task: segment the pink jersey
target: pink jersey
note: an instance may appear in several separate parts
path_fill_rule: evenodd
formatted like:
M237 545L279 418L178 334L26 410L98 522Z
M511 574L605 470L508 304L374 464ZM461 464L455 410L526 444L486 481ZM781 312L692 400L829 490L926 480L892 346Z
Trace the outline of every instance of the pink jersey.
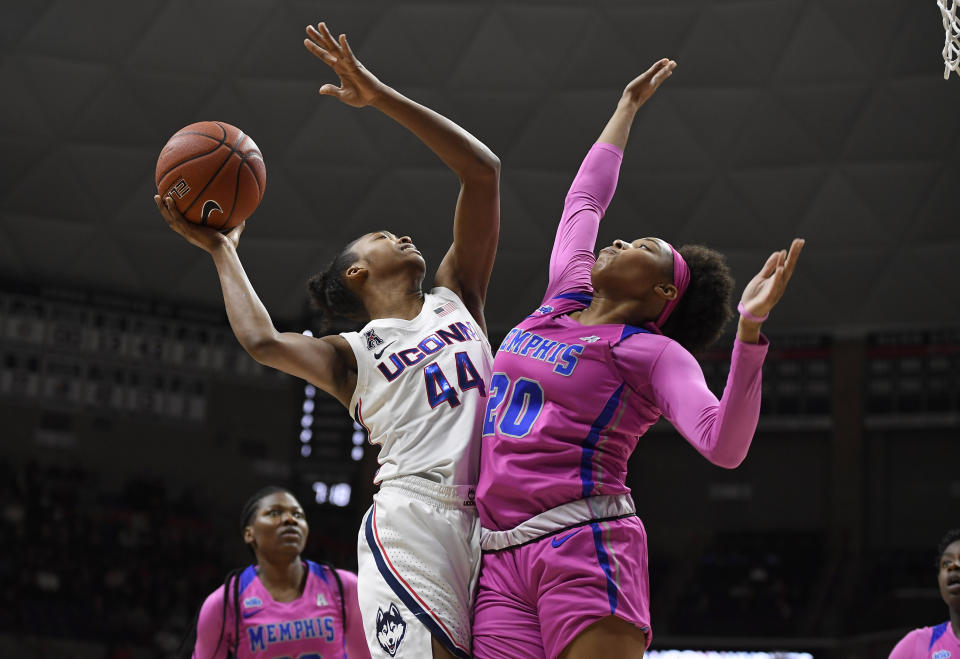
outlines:
M261 581L254 566L249 566L239 576L239 608L240 612L239 641L234 655L238 659L281 659L287 657L315 658L370 657L363 631L357 596L357 576L351 572L336 570L342 584L346 617L346 629L344 625L340 591L335 577L329 568L306 560L308 572L303 594L292 602L275 602ZM231 581L225 618L223 613L224 590L222 586L208 596L201 609L197 625L197 639L192 659L224 659L233 651L236 635L233 581Z
M710 392L695 358L676 342L647 328L620 324L587 326L569 317L570 312L587 307L593 294L590 279L598 226L616 187L622 152L613 145L596 143L587 155L569 191L551 258L548 289L540 307L506 335L495 357L483 429L481 469L476 499L482 525L489 530L507 530L535 515L565 503L590 496L629 493L625 483L628 460L640 436L662 415L702 454L716 464L730 468L737 466L747 454L759 415L761 388L761 367L768 348L765 338L758 344L735 343L726 388L720 401Z
M949 621L933 627L925 627L913 630L900 640L889 655L890 659L941 659L960 658L960 640Z

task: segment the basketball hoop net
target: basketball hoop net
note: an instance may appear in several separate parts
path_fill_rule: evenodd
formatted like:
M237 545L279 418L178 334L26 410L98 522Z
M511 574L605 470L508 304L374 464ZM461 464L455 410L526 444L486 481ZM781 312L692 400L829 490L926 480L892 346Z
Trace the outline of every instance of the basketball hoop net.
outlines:
M943 24L945 31L945 44L942 53L945 65L944 79L948 79L951 71L955 72L960 77L960 39L960 19L957 15L958 0L936 0L942 15Z

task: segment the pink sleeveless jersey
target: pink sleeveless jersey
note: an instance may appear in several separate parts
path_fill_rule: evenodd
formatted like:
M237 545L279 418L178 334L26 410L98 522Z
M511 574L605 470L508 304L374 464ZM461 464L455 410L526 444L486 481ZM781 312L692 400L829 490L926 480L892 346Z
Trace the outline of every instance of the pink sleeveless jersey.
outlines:
M550 508L590 496L629 493L625 482L628 459L641 435L662 415L702 454L716 464L731 468L743 461L752 439L760 409L761 367L768 347L764 338L759 344L735 343L725 392L719 402L707 387L699 364L682 346L653 329L623 325L582 325L567 314L587 306L593 294L589 275L596 258L593 252L600 220L615 190L622 153L614 145L596 143L587 155L569 191L551 259L548 289L540 307L507 335L495 356L481 443L481 470L476 499L482 525L491 530L506 530Z
M303 594L293 602L275 602L259 579L254 566L247 567L239 577L239 638L234 655L239 659L279 659L288 657L301 659L370 657L364 636L357 597L357 576L351 572L336 570L342 582L347 621L345 630L338 584L330 569L307 560L308 573ZM201 609L197 625L197 639L192 659L224 659L234 649L236 635L233 581L231 581L225 618L223 613L224 590L222 586L208 596Z
M894 648L890 655L890 659L960 659L960 640L948 620L934 627L925 627L913 630L904 637Z

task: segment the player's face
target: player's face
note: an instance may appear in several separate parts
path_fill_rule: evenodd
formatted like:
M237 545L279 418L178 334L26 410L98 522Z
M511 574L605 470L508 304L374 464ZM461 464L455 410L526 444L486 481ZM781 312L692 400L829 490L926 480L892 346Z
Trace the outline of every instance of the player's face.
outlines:
M632 297L645 296L657 283L672 284L673 270L673 254L669 244L658 238L646 237L629 242L616 239L613 244L600 250L591 274L595 289L601 289L608 295L620 295Z
M387 272L402 268L411 268L422 271L425 267L425 260L409 236L398 236L388 231L379 231L364 235L354 243L353 250L359 260L363 261L366 266L372 270Z
M953 611L960 612L960 539L950 544L941 556L938 577L938 582L941 595L944 601Z
M251 523L245 530L245 538L248 543L252 543L258 554L274 555L280 552L298 555L304 548L309 530L303 509L293 496L285 492L280 492L265 497L261 500Z

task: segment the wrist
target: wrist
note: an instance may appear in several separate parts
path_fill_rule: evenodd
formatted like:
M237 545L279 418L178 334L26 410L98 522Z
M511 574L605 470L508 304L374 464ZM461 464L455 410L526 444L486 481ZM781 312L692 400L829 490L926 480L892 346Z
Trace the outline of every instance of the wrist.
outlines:
M617 110L623 112L632 114L636 114L642 104L639 102L629 94L624 94L618 103Z
M207 248L208 252L215 260L225 255L229 255L230 253L235 251L234 244L225 238L216 239L216 242Z
M741 316L739 320L736 338L741 342L755 344L759 342L762 323L751 321Z
M741 317L741 318L749 322L759 325L768 319L769 312L760 316L755 315L748 310L742 302L738 302L737 309Z

